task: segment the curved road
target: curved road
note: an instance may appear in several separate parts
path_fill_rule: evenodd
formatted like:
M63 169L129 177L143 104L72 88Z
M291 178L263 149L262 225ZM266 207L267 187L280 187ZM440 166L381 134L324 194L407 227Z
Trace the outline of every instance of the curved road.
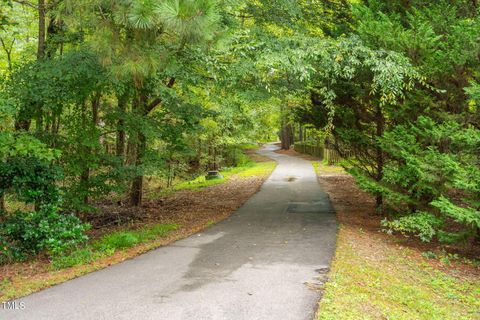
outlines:
M270 143L258 152L278 161L278 166L259 191L229 218L197 234L116 265L86 275L15 301L24 303L25 310L3 310L0 303L0 319L97 320L105 319L146 320L206 319L210 320L223 319L299 320L313 318L320 293L315 289L321 281L321 274L328 266L334 251L337 226L334 214L327 195L318 185L315 173L309 161L273 152L277 147Z

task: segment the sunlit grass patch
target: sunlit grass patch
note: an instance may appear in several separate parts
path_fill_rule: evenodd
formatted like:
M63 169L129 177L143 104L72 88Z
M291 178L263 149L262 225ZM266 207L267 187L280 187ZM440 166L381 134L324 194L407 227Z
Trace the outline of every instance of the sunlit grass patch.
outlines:
M176 230L180 227L176 224L155 224L145 226L141 229L137 230L131 230L119 231L108 234L88 245L77 249L67 254L57 256L52 259L51 266L55 269L59 269L90 263L102 257L108 256L112 254L116 251L126 249L142 243L148 242L167 235L172 231Z
M239 148L243 150L255 150L259 148L261 146L257 143L244 143L239 145Z
M184 182L178 184L173 187L174 190L196 190L207 187L223 183L229 180L234 176L242 177L243 178L255 176L264 176L270 174L276 166L276 162L271 161L269 162L248 162L243 165L238 167L228 168L220 171L222 178L207 180L204 175L198 177L193 180Z
M318 175L327 174L342 174L346 173L343 167L334 165L328 165L321 161L313 160L315 161L311 161L313 167Z
M276 166L276 162L270 161L272 162L267 162L257 163L253 166L249 167L245 167L245 169L239 172L237 172L240 177L262 176L265 175L270 174Z
M226 181L226 177L214 179L209 180L208 181L204 175L202 175L190 181L181 182L173 187L173 190L177 191L180 190L195 190L215 185L222 183Z
M318 318L323 320L336 319L438 319L480 319L480 279L474 280L454 277L442 271L433 268L428 264L412 258L407 249L382 244L380 240L372 246L375 256L369 257L368 252L364 252L354 245L350 234L341 229L339 234L336 254L330 275L320 306Z

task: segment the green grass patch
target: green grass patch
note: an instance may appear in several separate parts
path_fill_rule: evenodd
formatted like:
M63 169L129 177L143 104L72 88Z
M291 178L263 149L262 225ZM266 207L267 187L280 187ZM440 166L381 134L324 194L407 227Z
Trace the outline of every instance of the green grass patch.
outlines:
M276 162L272 161L266 162L256 162L250 161L241 166L231 168L227 168L220 171L223 178L208 180L202 175L193 180L180 183L174 186L172 189L176 191L181 190L198 190L207 187L223 183L229 180L234 176L245 178L255 176L264 176L270 174L276 166Z
M327 164L323 161L311 161L312 165L316 171L317 175L328 174L341 174L346 173L343 167L334 165L329 165Z
M176 224L156 224L146 226L139 230L127 231L119 231L106 235L90 244L85 247L79 248L67 254L57 256L52 259L51 263L52 269L61 269L78 265L87 264L92 262L102 257L112 255L115 251L127 249L136 245L154 240L167 235L180 227Z
M55 256L50 263L53 269L57 270L79 265L90 263L103 256L104 256L103 252L98 251L94 251L90 246L84 248L80 248L71 252L70 254Z
M174 191L185 190L196 190L207 187L215 185L222 183L226 181L225 177L221 178L208 180L202 175L190 181L188 181L182 182L176 185L172 188Z
M242 143L244 144L240 144L238 147L243 150L255 150L259 148L261 146L257 143Z
M381 249L383 254L379 257L376 248L374 258L369 258L367 254L360 252L346 239L346 235L340 231L336 254L330 275L330 281L326 284L317 319L325 320L336 319L423 319L427 320L436 319L480 319L480 279L474 280L454 277L442 271L435 269L423 261L412 259L407 249L392 247Z

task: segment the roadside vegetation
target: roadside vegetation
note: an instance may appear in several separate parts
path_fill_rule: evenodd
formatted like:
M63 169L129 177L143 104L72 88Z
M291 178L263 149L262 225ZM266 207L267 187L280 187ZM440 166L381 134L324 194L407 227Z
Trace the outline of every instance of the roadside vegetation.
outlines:
M480 319L480 262L477 249L462 245L452 246L424 242L411 236L399 235L389 235L386 228L381 225L382 217L375 213L375 199L359 189L352 177L343 171L341 166L325 166L319 161L313 161L322 187L328 192L337 214L340 225L337 240L337 248L327 281L322 290L322 299L320 303L317 318L322 320L339 319L461 319Z

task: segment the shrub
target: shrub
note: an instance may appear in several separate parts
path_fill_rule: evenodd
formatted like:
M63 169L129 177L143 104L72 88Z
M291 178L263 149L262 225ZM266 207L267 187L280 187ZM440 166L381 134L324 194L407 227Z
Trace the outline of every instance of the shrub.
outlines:
M443 225L443 221L431 213L418 211L414 214L408 215L392 221L384 220L382 221L382 225L396 231L403 233L411 233L415 234L423 241L427 242L431 241L434 236L437 235L437 230Z
M72 215L66 215L60 214L55 206L48 205L40 208L40 210L31 212L18 212L7 217L6 220L0 223L0 243L2 244L1 251L0 262L24 259L29 255L38 253L44 251L51 256L57 255L74 246L87 240L87 236L83 233L89 228L89 225L83 223L76 217Z
M58 202L58 189L54 182L61 177L59 168L50 164L48 160L43 160L33 157L27 157L19 156L9 158L5 161L0 162L0 195L10 191L16 193L23 202L30 203L34 203L38 205L53 203Z

